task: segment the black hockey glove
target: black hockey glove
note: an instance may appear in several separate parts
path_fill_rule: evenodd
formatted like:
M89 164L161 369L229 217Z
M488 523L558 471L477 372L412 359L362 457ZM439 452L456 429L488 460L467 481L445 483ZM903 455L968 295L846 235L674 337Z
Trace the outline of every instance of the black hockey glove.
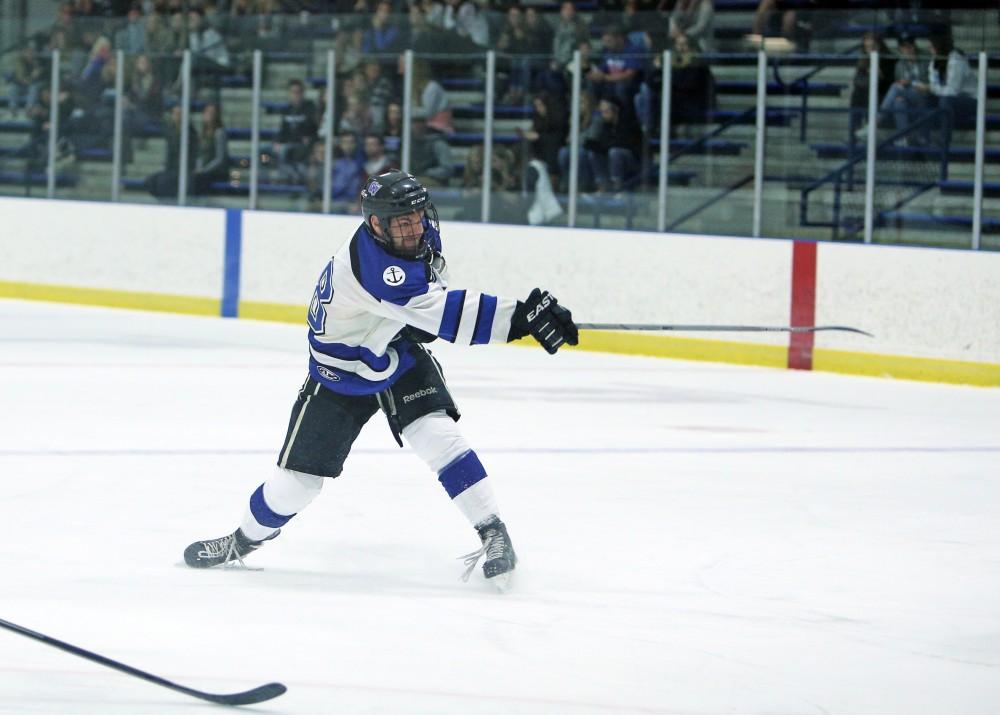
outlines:
M540 343L549 354L555 354L563 343L574 345L578 344L578 330L572 319L571 312L563 306L559 305L556 298L546 291L535 288L524 302L518 301L512 320L507 342L515 340L530 334Z

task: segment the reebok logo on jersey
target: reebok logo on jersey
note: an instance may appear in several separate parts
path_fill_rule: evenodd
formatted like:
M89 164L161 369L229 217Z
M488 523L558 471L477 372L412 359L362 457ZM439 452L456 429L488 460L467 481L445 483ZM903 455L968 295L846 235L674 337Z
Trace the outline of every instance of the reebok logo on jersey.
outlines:
M548 309L553 301L554 300L550 294L546 293L539 304L531 311L527 315L527 320L529 323L533 321L543 312Z
M398 266L389 266L383 273L383 281L390 286L397 286L402 284L406 278L405 272Z
M430 387L428 388L419 390L411 395L404 395L402 399L404 404L407 404L412 401L431 395L438 393L438 387Z

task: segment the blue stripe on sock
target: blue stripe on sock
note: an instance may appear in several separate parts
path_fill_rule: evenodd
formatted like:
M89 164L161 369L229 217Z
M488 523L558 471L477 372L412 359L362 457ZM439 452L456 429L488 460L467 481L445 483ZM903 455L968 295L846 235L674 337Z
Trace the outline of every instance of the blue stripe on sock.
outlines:
M470 450L466 454L452 462L440 471L438 478L452 499L487 476L486 472L478 457L474 451Z
M492 331L493 323L497 307L497 298L493 296L485 294L481 294L479 304L474 334L471 343L472 345L489 343Z
M466 290L460 290L450 291L446 299L446 303L441 323L438 331L438 335L449 342L455 342L463 310L466 294Z
M263 484L261 484L252 495L250 501L250 509L253 516L262 526L273 528L279 528L286 524L295 514L285 516L275 512L266 504L263 494Z

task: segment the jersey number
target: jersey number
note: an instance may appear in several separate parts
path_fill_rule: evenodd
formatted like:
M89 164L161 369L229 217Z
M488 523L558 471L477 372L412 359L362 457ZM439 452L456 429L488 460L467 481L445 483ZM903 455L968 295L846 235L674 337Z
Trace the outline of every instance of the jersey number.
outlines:
M331 301L334 293L332 281L333 263L332 258L320 276L315 290L311 300L308 315L308 322L310 327L315 334L321 334L325 333L326 307Z

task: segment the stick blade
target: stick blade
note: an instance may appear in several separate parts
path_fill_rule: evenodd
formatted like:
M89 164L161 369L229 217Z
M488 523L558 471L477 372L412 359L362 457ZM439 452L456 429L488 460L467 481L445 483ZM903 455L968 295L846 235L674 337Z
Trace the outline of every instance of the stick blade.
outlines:
M234 706L256 704L273 699L285 693L288 688L283 684L275 682L263 685L244 692L229 694L216 694L194 691L190 693L202 699L219 704Z

